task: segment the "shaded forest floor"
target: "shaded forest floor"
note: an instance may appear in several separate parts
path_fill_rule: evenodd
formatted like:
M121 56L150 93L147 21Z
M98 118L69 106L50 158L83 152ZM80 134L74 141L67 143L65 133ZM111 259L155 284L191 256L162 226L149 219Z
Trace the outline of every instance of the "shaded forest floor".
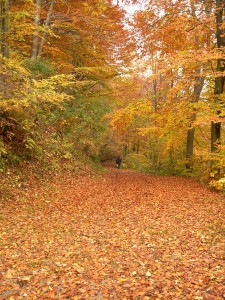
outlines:
M102 175L70 176L59 176L51 183L20 190L14 200L0 203L1 230L0 243L0 299L66 299L70 300L81 299L179 299L225 299L225 197L212 191L192 179L148 175L128 170L118 170L109 165L107 173Z

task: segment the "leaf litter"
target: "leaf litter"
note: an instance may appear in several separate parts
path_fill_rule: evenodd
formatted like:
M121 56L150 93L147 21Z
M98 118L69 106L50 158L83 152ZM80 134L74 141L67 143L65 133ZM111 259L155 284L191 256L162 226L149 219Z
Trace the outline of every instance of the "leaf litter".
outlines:
M118 170L108 166L108 171L105 175L68 177L68 175L56 177L54 182L48 183L44 186L35 186L23 193L19 191L15 200L1 203L0 269L0 299L72 299L156 299L191 299L220 300L225 299L225 197L203 186L195 180L182 178L148 175L129 170Z

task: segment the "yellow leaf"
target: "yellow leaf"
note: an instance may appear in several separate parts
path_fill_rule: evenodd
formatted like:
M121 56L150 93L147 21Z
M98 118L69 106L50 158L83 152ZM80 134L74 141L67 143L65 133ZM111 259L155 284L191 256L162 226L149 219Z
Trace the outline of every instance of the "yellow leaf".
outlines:
M6 273L5 277L6 279L10 279L13 278L12 271L13 273L13 271L9 269Z
M147 278L148 276L149 278L152 274L148 271L146 273Z
M30 276L24 276L23 275L22 280L27 281L31 280L30 279Z
M84 272L84 268L80 266L76 263L74 263L74 266L77 272L79 273L83 273Z

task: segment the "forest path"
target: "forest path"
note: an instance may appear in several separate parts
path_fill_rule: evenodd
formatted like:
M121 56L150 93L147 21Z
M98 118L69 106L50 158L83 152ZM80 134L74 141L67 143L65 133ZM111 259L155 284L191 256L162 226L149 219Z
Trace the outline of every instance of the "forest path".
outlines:
M174 177L148 175L129 170L117 169L108 165L108 172L98 176L58 177L56 181L19 194L15 201L0 204L1 229L0 250L1 259L0 264L0 299L63 299L67 300L84 299L146 299L192 299L225 299L225 201L223 196L210 190L194 180Z

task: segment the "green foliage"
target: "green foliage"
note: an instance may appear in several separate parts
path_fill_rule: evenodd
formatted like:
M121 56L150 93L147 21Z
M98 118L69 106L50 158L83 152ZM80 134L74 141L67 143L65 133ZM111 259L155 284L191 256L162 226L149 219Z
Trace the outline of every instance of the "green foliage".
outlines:
M107 128L107 121L103 118L105 113L109 111L110 107L107 103L107 99L97 93L88 93L89 97L82 95L78 96L81 91L88 86L87 81L81 83L75 79L74 75L61 75L52 76L44 79L32 80L26 77L26 85L18 92L12 93L11 98L4 102L1 129L3 139L1 148L1 152L7 156L8 161L18 162L24 159L35 159L54 164L61 160L71 160L75 157L82 156L88 157L98 163L99 161L99 153L103 151L103 145L107 144L108 135ZM6 153L5 146L8 150Z
M149 161L147 157L142 154L141 154L134 153L127 155L123 162L123 167L127 168L131 168L136 170L145 172L149 172Z
M7 155L7 150L2 140L0 140L0 172L6 171L5 170L5 158Z
M119 11L119 7L109 4L105 5L112 10L106 18L106 23L102 26L102 12L90 18L89 14L92 10L83 9L79 2L73 1L69 4L69 8L73 14L73 18L69 19L63 17L68 10L68 5L61 1L54 6L54 12L50 14L48 2L40 6L40 22L34 22L35 17L39 19L36 7L31 0L23 0L10 4L9 36L7 40L10 50L10 59L1 57L0 84L0 167L3 171L7 164L20 163L26 160L36 160L50 166L56 167L59 161L66 162L80 160L94 161L97 165L106 151L106 145L110 144L107 120L103 117L111 110L109 95L111 93L109 80L119 74L118 68L107 63L107 58L114 60L114 39L106 39L102 44L102 34L89 35L90 28L95 33L97 24L100 31L104 32L104 27L108 22L115 24L115 18L120 22L120 14L114 13L114 9ZM34 39L38 32L38 45L44 40L43 52L40 46L38 54L42 58L30 59L32 49L36 49ZM91 8L100 7L90 3ZM106 33L110 32L111 24ZM111 152L108 146L107 153ZM121 40L116 44L121 45ZM121 26L120 31L124 32Z
M7 151L4 144L2 140L0 140L0 157L2 157L6 155L7 153Z
M56 73L55 69L51 63L49 61L41 59L28 59L24 61L24 64L25 68L29 70L32 76L33 76L36 78L42 78L52 76Z
M86 99L81 97L79 98L74 98L64 104L64 110L55 110L49 117L48 122L55 124L55 132L53 137L61 141L61 145L65 150L63 157L69 158L72 155L77 155L77 153L82 153L88 157L96 159L101 151L102 145L106 143L108 138L107 126L106 119L102 118L109 109L105 103L105 98L94 98Z
M178 157L174 155L173 156L171 152L169 155L167 155L159 157L160 153L157 153L157 156L153 155L152 151L149 155L147 155L142 152L140 154L138 153L131 153L126 156L125 162L124 166L130 168L141 171L155 174L168 175L183 175L185 174L185 170L183 160Z

